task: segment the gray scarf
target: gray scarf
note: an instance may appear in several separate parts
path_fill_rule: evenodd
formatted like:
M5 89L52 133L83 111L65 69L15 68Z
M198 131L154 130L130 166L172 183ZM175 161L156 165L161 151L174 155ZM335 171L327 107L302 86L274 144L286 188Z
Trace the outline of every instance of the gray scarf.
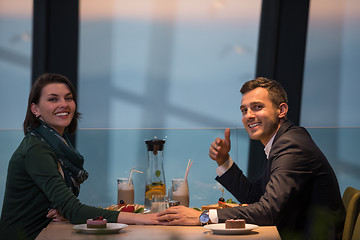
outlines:
M78 153L72 145L66 136L62 137L58 132L53 129L44 122L40 120L41 124L36 128L27 132L31 134L38 137L50 147L54 151L63 170L66 184L73 192L77 196L79 195L80 185L82 183L88 178L88 173L83 169L84 160L83 156Z

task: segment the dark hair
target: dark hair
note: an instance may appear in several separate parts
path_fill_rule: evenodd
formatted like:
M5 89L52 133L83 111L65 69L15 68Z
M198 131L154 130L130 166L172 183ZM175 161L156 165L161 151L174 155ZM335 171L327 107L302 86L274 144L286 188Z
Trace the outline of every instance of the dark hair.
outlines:
M32 113L31 108L32 103L38 104L41 94L43 88L49 84L56 83L61 83L65 84L73 95L73 99L77 107L77 98L76 91L69 79L64 76L57 74L48 73L44 73L35 81L30 92L28 102L26 116L23 125L24 134L26 135L28 131L34 129L40 125L40 120ZM77 122L81 114L76 109L73 119L69 125L65 128L65 132L71 134L75 132L77 127Z
M245 82L240 91L243 95L244 94L259 87L266 89L268 91L270 99L273 104L274 107L278 107L281 103L288 103L287 93L286 92L283 88L279 82L263 77L257 77L256 79Z

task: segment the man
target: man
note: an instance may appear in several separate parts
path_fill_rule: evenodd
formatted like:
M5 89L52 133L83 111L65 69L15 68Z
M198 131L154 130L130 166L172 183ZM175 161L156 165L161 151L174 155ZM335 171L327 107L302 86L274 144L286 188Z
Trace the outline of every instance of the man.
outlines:
M232 218L245 219L247 223L252 223L260 225L276 225L282 239L341 239L345 213L337 180L332 168L326 158L305 129L294 125L287 118L288 106L286 93L279 83L273 80L260 77L245 83L240 91L243 95L241 103L242 121L251 139L258 140L265 146L264 150L267 156L267 163L262 176L254 183L250 182L230 157L228 153L231 147L230 138L230 129L225 129L225 139L217 139L210 145L209 156L220 166L216 169L217 175L216 180L220 183L242 203L250 203L245 207L239 207L224 209L212 210L208 213L211 223L223 222ZM203 217L206 213L202 214L191 209L183 207L174 207L166 210L158 215L158 220L165 221L167 225L200 225L199 216Z

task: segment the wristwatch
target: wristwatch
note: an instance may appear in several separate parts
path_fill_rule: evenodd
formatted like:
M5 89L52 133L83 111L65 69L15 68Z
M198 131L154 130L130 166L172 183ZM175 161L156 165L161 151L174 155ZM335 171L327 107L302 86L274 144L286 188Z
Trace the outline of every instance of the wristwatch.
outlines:
M199 217L199 222L200 220L201 225L204 225L208 223L210 219L209 215L209 211L208 210L204 210L206 211L203 211Z

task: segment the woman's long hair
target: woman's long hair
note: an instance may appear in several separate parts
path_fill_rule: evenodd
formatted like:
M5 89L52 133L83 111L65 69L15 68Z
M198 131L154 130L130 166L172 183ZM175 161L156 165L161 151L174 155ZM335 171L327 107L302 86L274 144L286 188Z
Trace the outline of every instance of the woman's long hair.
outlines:
M32 103L38 104L41 96L42 90L46 85L54 83L61 83L66 85L72 94L74 101L76 105L76 110L73 118L70 124L65 128L65 132L71 134L75 132L77 127L77 122L81 114L77 110L77 98L76 91L74 87L71 83L68 78L59 74L45 73L40 76L34 83L30 92L28 102L26 116L23 125L24 134L26 135L28 131L37 127L40 125L40 120L32 113L31 108Z

